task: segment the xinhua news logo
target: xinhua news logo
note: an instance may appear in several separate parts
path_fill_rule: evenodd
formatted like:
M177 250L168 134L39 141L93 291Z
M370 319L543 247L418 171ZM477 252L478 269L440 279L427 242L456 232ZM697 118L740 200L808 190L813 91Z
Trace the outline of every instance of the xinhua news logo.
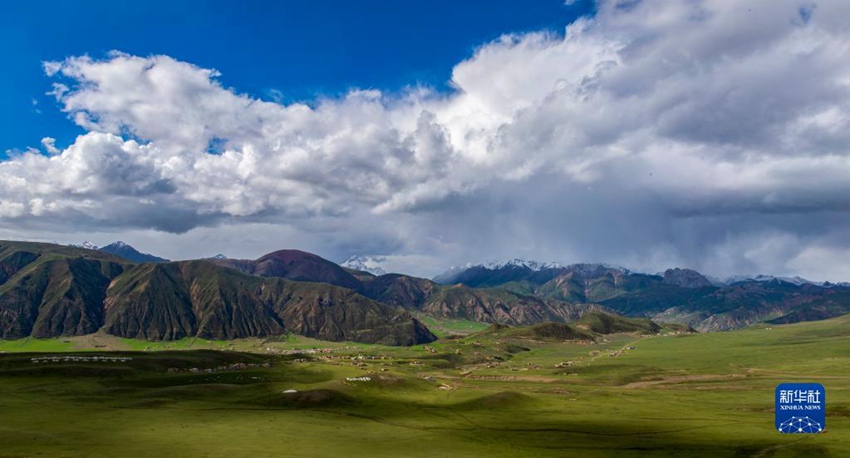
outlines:
M785 383L777 386L775 392L775 427L780 433L797 434L816 434L822 432L825 427L826 395L824 387L820 384L814 383Z

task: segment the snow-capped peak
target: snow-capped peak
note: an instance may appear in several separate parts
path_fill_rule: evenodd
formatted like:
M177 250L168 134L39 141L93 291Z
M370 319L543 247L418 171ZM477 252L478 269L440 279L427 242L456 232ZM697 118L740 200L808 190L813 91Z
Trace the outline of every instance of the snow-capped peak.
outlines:
M561 264L554 262L543 263L535 261L528 261L517 258L509 261L494 261L482 263L470 263L460 266L453 266L443 273L434 277L434 281L441 283L452 282L459 275L471 269L477 268L489 270L493 271L508 268L524 268L536 272L548 269L560 269L565 267Z
M386 272L381 267L377 266L375 260L372 258L353 255L339 265L343 267L355 270L364 271L372 274L378 276L386 274Z
M562 268L565 266L555 262L546 262L546 263L534 261L529 261L517 258L509 261L495 262L490 262L477 265L491 270L495 270L514 267L517 268L527 268L533 271L539 271L547 269ZM473 267L475 266L469 266L466 268Z
M606 269L617 270L627 274L632 272L624 267L603 263L579 263L567 265L555 262L547 262L529 261L516 258L509 261L495 262L491 262L475 264L470 263L462 267L451 267L448 272L457 272L467 270L474 267L479 267L491 270L497 270L507 268L526 268L535 272L550 269L569 269L581 273L590 273L601 268Z
M514 259L509 261L480 263L476 264L470 263L463 266L453 266L443 273L434 277L433 280L438 283L447 284L453 283L468 271L482 269L488 271L514 270L536 272L556 270L556 274L570 271L576 276L588 278L603 275L608 271L614 270L626 275L633 274L630 270L619 266L597 263L593 264L585 263L566 265L555 262L546 262L530 261L519 259Z
M228 257L220 253L212 257L211 259L220 260L228 259Z
M97 250L100 248L99 247L87 241L85 241L79 244L73 244L69 246L91 250Z
M517 258L507 261L493 261L481 263L471 263L461 266L452 266L444 273L438 277L445 277L454 274L458 274L473 268L481 268L489 270L498 270L508 268L526 268L532 271L537 272L550 269L569 269L581 273L590 273L600 268L607 269L617 270L627 274L632 272L628 269L614 265L595 263L597 264L582 263L567 265L555 262L546 262L530 261Z

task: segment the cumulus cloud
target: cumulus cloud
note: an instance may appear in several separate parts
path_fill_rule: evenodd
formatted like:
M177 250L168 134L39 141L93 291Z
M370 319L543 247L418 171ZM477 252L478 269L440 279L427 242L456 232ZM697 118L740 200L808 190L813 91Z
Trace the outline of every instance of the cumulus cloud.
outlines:
M263 231L268 250L296 243L342 261L350 254L385 255L397 266L421 265L414 273L433 274L439 265L522 255L542 260L619 262L635 268L659 270L674 264L706 270L713 274L759 272L827 276L850 246L842 234L850 225L850 151L850 35L841 19L850 13L847 2L629 1L599 1L596 15L568 25L562 35L542 32L503 36L456 65L450 79L456 91L446 96L419 88L396 94L354 89L341 98L321 99L310 105L260 100L225 86L226 75L166 56L139 57L115 52L102 59L81 56L44 64L45 74L55 79L51 92L72 121L89 131L61 152L49 137L43 140L46 155L32 150L0 162L0 225L11 226L65 224L84 231L94 227L123 231L152 229L189 240L194 232L216 229L228 234L260 225L287 229L287 241Z

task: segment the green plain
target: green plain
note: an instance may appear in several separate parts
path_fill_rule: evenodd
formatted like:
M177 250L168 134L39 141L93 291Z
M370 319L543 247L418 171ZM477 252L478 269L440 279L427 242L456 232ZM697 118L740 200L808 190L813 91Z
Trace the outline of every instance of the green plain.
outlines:
M782 326L759 326L736 332L697 334L613 335L596 344L515 339L507 333L494 332L446 337L433 344L406 348L317 341L295 336L283 339L224 342L194 340L163 343L79 339L0 341L0 398L0 457L22 456L245 457L285 456L371 457L380 456L429 457L697 456L850 457L850 315L830 320ZM820 435L781 435L773 429L774 387L781 382L817 381L827 388L827 430ZM66 355L131 357L127 362L32 362L31 358ZM324 349L311 354L281 354L296 349ZM207 373L202 370L223 366L239 369ZM370 377L370 381L346 381L350 377Z

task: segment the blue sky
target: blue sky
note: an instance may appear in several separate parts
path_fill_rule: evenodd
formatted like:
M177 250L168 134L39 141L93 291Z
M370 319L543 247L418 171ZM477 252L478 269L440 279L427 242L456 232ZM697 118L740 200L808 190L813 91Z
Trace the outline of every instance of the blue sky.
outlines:
M581 15L592 14L594 3L585 1L568 6L558 0L540 0L530 3L513 0L463 1L440 0L424 2L388 1L198 1L194 0L121 2L111 1L27 1L13 0L0 3L0 55L4 55L5 69L0 75L0 124L4 129L0 141L0 158L5 150L37 147L44 136L56 137L58 147L66 146L84 131L67 120L53 97L46 95L54 81L44 75L41 63L86 54L98 59L113 49L139 56L163 54L206 68L215 68L222 73L225 84L258 98L271 99L282 95L285 102L314 100L318 97L335 97L355 87L390 91L421 83L442 91L451 90L448 83L453 65L471 56L475 49L505 33L544 30L562 34L565 26Z
M0 75L0 149L21 152L0 159L0 238L104 245L119 239L164 258L185 259L216 255L251 258L282 248L303 249L336 261L360 254L387 270L431 277L452 265L519 258L548 262L603 262L654 273L676 265L719 276L760 273L842 281L850 280L850 95L849 2L842 0L599 0L595 2L507 1L355 2L151 2L0 2L0 46L5 65ZM63 83L57 98L44 93Z

